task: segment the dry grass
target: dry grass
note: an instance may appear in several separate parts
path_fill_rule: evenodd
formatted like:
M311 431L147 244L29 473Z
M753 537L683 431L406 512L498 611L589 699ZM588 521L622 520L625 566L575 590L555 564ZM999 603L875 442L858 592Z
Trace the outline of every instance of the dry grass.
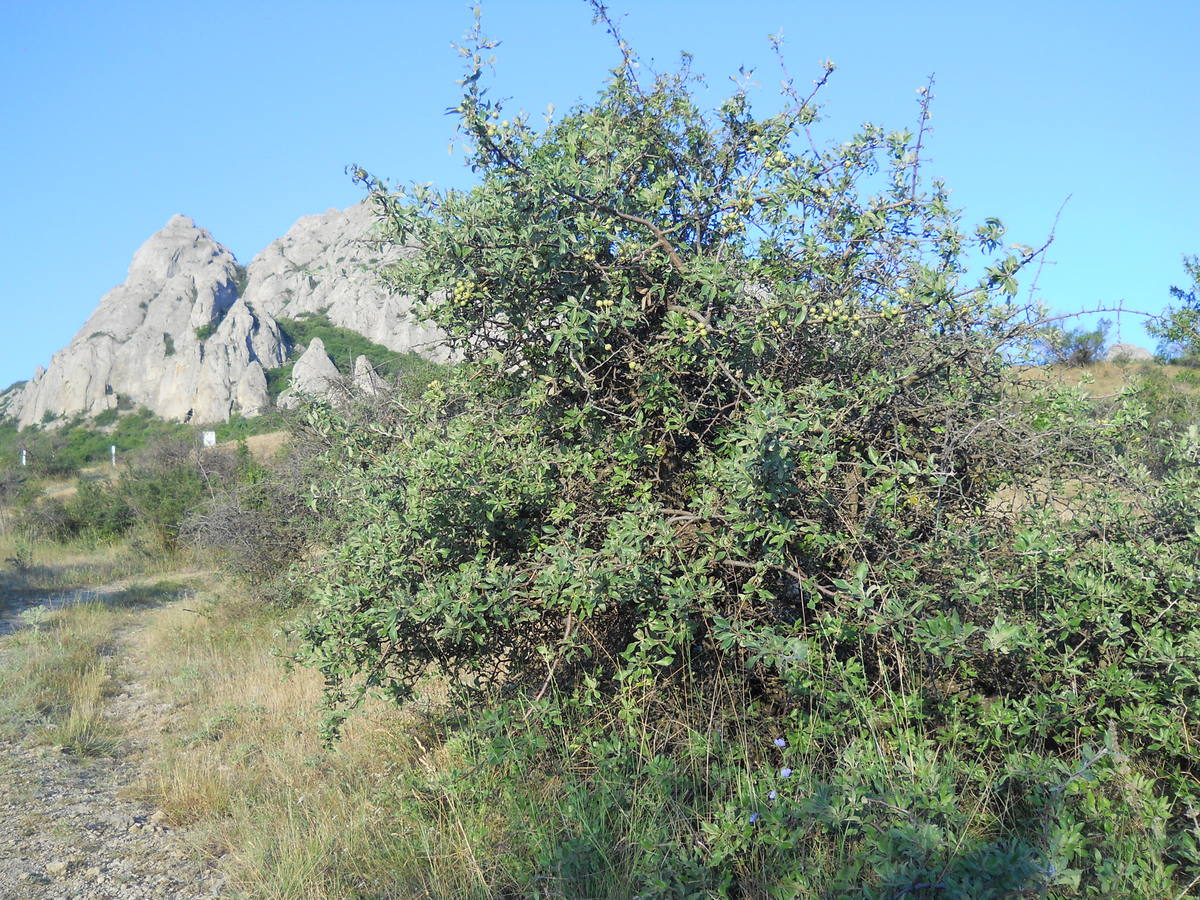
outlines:
M287 431L279 431L250 436L244 439L253 457L260 462L265 462L275 458L287 443L290 436ZM222 449L235 450L240 441L226 441L217 446Z
M103 714L103 705L113 683L111 675L112 661L101 656L84 668L75 670L62 686L60 695L66 707L66 713L61 719L46 726L43 737L48 741L80 755L109 755L118 747L117 733L112 724Z
M1119 362L1103 362L1081 367L1055 366L1029 367L1021 374L1030 381L1057 382L1072 386L1081 386L1090 396L1099 397L1114 396L1128 386L1135 385L1149 377L1160 376L1174 388L1185 393L1200 393L1200 385L1193 378L1195 370L1183 366L1162 364L1146 361L1123 361Z
M69 479L55 480L48 480L43 483L42 492L46 498L56 498L64 502L77 494L79 481L113 481L119 476L120 468L114 468L109 462L86 467L80 469L77 477Z
M0 678L7 688L0 700L0 734L9 739L62 745L65 749L85 755L101 755L112 751L116 745L116 733L102 715L102 701L111 691L111 661L104 650L115 624L111 611L92 604L44 616L27 615L27 628L7 638L8 646L0 665Z
M222 586L184 607L178 604L151 612L133 651L144 660L151 683L176 710L161 738L153 773L140 788L178 823L190 825L204 851L223 858L230 878L249 895L277 898L471 896L472 886L460 882L469 849L451 823L408 821L391 799L401 772L415 768L431 771L443 766L441 743L427 733L414 711L376 705L351 720L343 738L332 748L323 748L316 729L322 715L320 675L308 668L285 672L279 655L287 649L277 616L253 608L232 587Z
M116 752L129 736L106 711L106 702L132 678L150 687L154 703L173 710L139 736L151 741L148 776L131 790L155 800L178 824L189 824L201 851L221 858L233 882L249 896L279 898L488 896L461 822L450 814L432 819L406 817L396 799L404 773L443 771L447 752L417 710L374 704L352 719L338 745L326 749L319 739L321 680L312 669L285 672L279 655L288 647L279 625L285 616L258 608L232 587L222 585L194 591L177 584L132 581L122 589L55 610L26 615L26 627L5 637L0 658L0 736L58 745L74 753L100 755ZM98 548L90 559L84 549L34 546L36 580L66 585L72 573L82 576L75 589L111 570L120 548ZM8 571L10 582L24 576Z
M10 532L0 535L0 614L7 609L53 600L65 594L78 596L81 591L138 578L165 577L193 566L195 562L187 552L168 555L149 553L136 542L124 541L103 542L83 538L63 543L49 542L33 542Z
M104 711L105 701L118 688L121 663L117 656L119 631L135 622L147 607L163 603L186 593L186 588L175 582L130 583L109 591L76 593L76 601L61 607L33 606L21 614L23 628L5 637L4 652L0 658L0 682L6 686L0 697L0 733L10 739L54 744L81 755L106 755L118 748L120 735Z
M26 572L23 577L28 583L49 586L59 584L70 586L88 586L112 580L106 576L115 569L129 569L134 566L128 544L122 541L102 542L82 540L61 543L53 542L31 542L12 532L0 535L0 563L7 563L0 570L0 577L11 575L12 563L8 561L25 552L29 552L35 572ZM176 561L170 560L164 568L170 568ZM139 566L137 571L144 571L144 567Z

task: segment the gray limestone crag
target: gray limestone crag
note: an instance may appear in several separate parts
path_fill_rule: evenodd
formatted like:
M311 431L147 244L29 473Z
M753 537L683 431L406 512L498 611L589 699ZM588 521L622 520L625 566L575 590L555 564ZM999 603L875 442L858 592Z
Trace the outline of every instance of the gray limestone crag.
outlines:
M25 386L9 406L21 427L42 421L45 415L93 415L118 405L119 399L146 407L164 418L213 422L227 419L233 411L250 415L270 404L261 370L282 365L288 354L287 342L272 317L250 307L237 296L239 268L231 252L187 218L177 215L146 241L133 258L125 282L109 292L75 338L52 358L50 365Z
M24 388L25 382L20 382L15 385L0 391L0 420L9 417L13 414L15 402L20 396Z
M372 238L376 228L375 216L368 204L362 202L343 211L331 210L322 215L306 216L297 221L287 233L260 252L248 266L248 280L244 296L253 307L277 318L295 318L303 314L324 313L334 325L348 328L389 349L402 352L412 350L428 358L444 361L447 357L439 330L416 322L412 314L410 298L393 295L377 280L379 268L417 251L412 248L385 247Z
M365 395L374 396L384 390L386 386L384 381L378 374L369 360L365 355L360 355L355 361L353 370L352 383L357 390Z
M21 427L62 416L95 415L109 409L144 406L163 418L209 423L228 419L231 414L258 415L272 407L266 372L286 364L293 348L276 320L317 313L394 351L414 351L432 360L445 361L450 357L438 329L415 322L410 299L390 293L377 277L379 269L417 250L387 246L375 239L375 216L365 203L300 219L285 235L265 248L244 271L230 252L189 219L177 215L136 252L125 282L106 294L84 327L31 381L0 393L0 417L14 417ZM312 342L321 350L296 362L294 379L283 399L294 402L300 393L328 397L329 374L337 374L319 341ZM364 391L379 390L379 376L355 366L355 377Z
M260 415L268 410L271 404L265 371L260 363L256 361L246 367L241 379L238 383L234 399L238 408L244 416L249 417Z
M1105 360L1111 362L1120 360L1133 361L1144 361L1153 359L1153 354L1148 350L1139 346L1127 343L1116 343L1111 346L1105 355Z
M279 397L278 404L284 408L291 408L297 405L301 396L318 397L329 397L335 395L345 380L326 352L323 341L319 338L314 337L294 365L288 389Z

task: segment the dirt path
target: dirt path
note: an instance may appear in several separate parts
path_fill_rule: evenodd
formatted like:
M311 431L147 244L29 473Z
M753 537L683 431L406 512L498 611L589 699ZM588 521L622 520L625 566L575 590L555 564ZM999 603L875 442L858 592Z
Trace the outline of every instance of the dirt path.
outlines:
M115 756L90 758L65 754L59 747L27 746L0 741L0 900L46 900L65 897L80 900L141 900L145 898L218 898L227 896L223 879L210 862L194 858L181 835L170 828L161 812L131 797L130 787L145 773L147 748L168 710L141 681L144 665L131 650L132 638L142 626L135 624L118 631L112 642L112 657L118 661L119 694L105 707L123 738ZM82 600L99 599L128 588L134 578L88 591L71 592L48 602L55 607ZM20 612L11 610L0 619L0 656L21 621Z
M71 605L102 600L127 588L140 579L129 578L99 587L68 590L57 593L49 597L36 597L13 601L0 608L0 638L30 624L26 616L48 613Z

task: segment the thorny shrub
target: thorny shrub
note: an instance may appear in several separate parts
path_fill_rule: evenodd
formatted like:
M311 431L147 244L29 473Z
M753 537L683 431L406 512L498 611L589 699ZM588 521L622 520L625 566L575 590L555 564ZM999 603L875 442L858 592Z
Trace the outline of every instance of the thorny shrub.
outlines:
M816 99L786 83L783 111L758 119L741 89L710 115L695 105L690 71L641 79L629 48L599 97L536 130L524 113L509 114L482 86L490 43L476 31L467 47L459 128L480 185L468 191L392 190L360 170L393 240L424 249L385 274L443 328L463 363L416 402L363 429L325 406L309 411L310 428L329 436L328 460L339 474L316 485L313 501L345 524L316 588L299 658L324 673L334 728L362 694L375 689L402 700L431 668L445 674L464 702L514 697L525 721L552 721L565 697L636 720L716 676L738 678L818 771L838 772L848 735L915 734L923 746L948 746L1004 787L1009 822L1103 741L1162 785L1159 852L1179 873L1200 871L1187 811L1195 801L1200 601L1196 440L1176 434L1172 452L1185 462L1158 481L1123 450L1145 425L1135 402L1117 404L1100 418L1081 390L1025 380L1011 362L1034 347L1043 325L1014 303L1017 273L1038 251L1005 247L997 219L965 232L941 184L920 177L929 95L921 92L915 132L867 127L839 145L818 140ZM1032 883L1080 883L1083 841L1034 829L1021 852ZM913 813L914 837L947 849L959 838L930 836L937 809ZM905 807L883 779L859 787L888 809ZM894 846L915 885L925 856ZM965 770L946 777L947 791L974 778ZM812 828L804 816L771 827ZM867 841L857 825L839 840Z
M1170 293L1176 304L1170 306L1147 329L1159 339L1159 355L1164 359L1192 366L1200 366L1200 256L1184 256L1183 264L1191 283L1188 287L1171 286Z

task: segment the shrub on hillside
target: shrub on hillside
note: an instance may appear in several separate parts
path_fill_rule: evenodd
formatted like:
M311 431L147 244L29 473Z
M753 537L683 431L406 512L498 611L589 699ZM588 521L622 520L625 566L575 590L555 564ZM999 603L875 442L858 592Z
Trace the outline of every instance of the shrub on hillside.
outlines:
M98 538L107 540L119 537L127 532L136 522L135 513L118 484L80 479L75 494L67 503L67 509L72 520L74 533L89 533Z
M17 524L19 531L30 540L64 541L78 534L77 524L73 519L64 501L56 497L51 497L38 500L23 506L18 513Z
M331 449L341 437L324 428L313 427L310 417L300 416L280 420L288 428L288 439L283 451L271 460L262 463L254 461L244 443L238 447L237 476L220 485L189 517L184 528L188 542L219 552L230 572L246 581L261 598L277 602L294 601L298 583L307 573L296 570L314 545L335 538L326 530L334 521L330 509L314 502L309 484L328 475ZM375 394L365 394L348 382L342 384L341 420L349 427L366 431L395 423L402 412L425 387L426 369L405 367Z
M26 498L20 509L18 524L28 537L37 540L65 541L82 536L108 540L122 536L135 524L135 516L117 484L80 479L75 493L67 497L42 497L39 492Z
M784 112L756 120L740 91L708 119L690 100L690 72L640 85L626 60L599 99L536 134L522 115L506 121L472 74L459 112L483 184L469 192L393 194L367 179L396 241L418 241L426 250L387 274L444 328L465 363L397 428L353 429L328 410L317 427L339 430L347 475L329 498L368 529L341 551L326 588L329 605L309 633L335 681L379 665L402 686L435 660L457 676L494 672L535 684L547 674L641 684L679 671L753 662L763 682L791 680L777 653L821 606L850 600L874 580L943 579L937 567L950 521L994 525L983 508L997 488L1043 477L1088 452L1093 442L1068 397L1039 398L1041 423L1014 401L1016 384L1002 350L1035 336L1010 300L1028 248L995 260L980 283L962 282L964 247L999 248L1004 228L992 220L964 235L940 185L921 187L913 133L869 127L845 144L813 151L807 137L817 110L810 99L792 95ZM376 592L396 599L382 607L366 602ZM859 186L867 180L888 190L868 196Z
M220 452L205 452L191 436L159 441L141 450L132 464L121 475L119 491L137 521L149 529L163 548L172 549L177 545L184 521L218 485L225 483L233 476L234 461L228 454Z
M1043 330L1041 340L1044 357L1047 363L1076 367L1091 365L1102 361L1111 322L1102 318L1094 329L1080 328L1066 329L1056 324Z
M25 490L29 479L27 471L18 466L0 468L0 507L6 507L14 505Z
M1128 460L1145 465L1154 478L1164 478L1180 468L1192 464L1178 452L1180 441L1200 419L1200 382L1194 369L1173 370L1158 364L1142 364L1118 397L1098 402L1097 414L1106 416L1117 410L1135 417L1142 425L1130 431L1124 447Z
M594 895L596 866L626 879L613 895L838 894L983 897L1077 889L1095 897L1176 894L1200 869L1188 812L1200 799L1192 774L1199 707L1196 570L1200 499L1194 465L1157 481L1121 449L1142 426L1136 407L1121 404L1101 419L1080 390L1024 381L1008 362L1041 336L1012 302L1029 247L988 259L981 281L968 281L968 246L994 255L1004 236L996 219L964 233L942 186L919 178L927 97L915 133L867 126L847 142L821 148L812 130L816 105L787 87L783 112L758 119L741 91L708 116L694 105L690 72L640 81L628 49L601 97L538 131L487 96L481 82L489 42L474 36L459 114L478 188L394 193L359 170L396 241L425 249L387 273L447 334L464 363L388 420L366 424L327 406L308 410L309 429L326 437L328 468L311 501L337 518L341 531L317 583L298 658L322 670L335 725L369 691L407 699L431 669L442 674L465 706L486 704L468 787L488 764L551 779L590 812L577 829L533 828L526 881ZM478 791L494 808L528 799L507 782ZM651 822L636 796L643 787L662 802ZM1174 452L1194 460L1196 444L1178 437ZM546 758L556 734L569 764Z
M1165 360L1191 366L1200 366L1200 256L1184 256L1184 267L1192 284L1185 288L1171 286L1170 292L1177 305L1170 306L1146 329L1159 340L1159 356Z
M229 572L247 582L261 598L279 601L291 600L292 590L289 571L310 546L316 513L308 507L309 494L307 484L314 474L311 454L306 454L303 443L293 440L284 456L264 465L242 459L238 477L225 483L190 515L183 531L190 544L217 551Z

